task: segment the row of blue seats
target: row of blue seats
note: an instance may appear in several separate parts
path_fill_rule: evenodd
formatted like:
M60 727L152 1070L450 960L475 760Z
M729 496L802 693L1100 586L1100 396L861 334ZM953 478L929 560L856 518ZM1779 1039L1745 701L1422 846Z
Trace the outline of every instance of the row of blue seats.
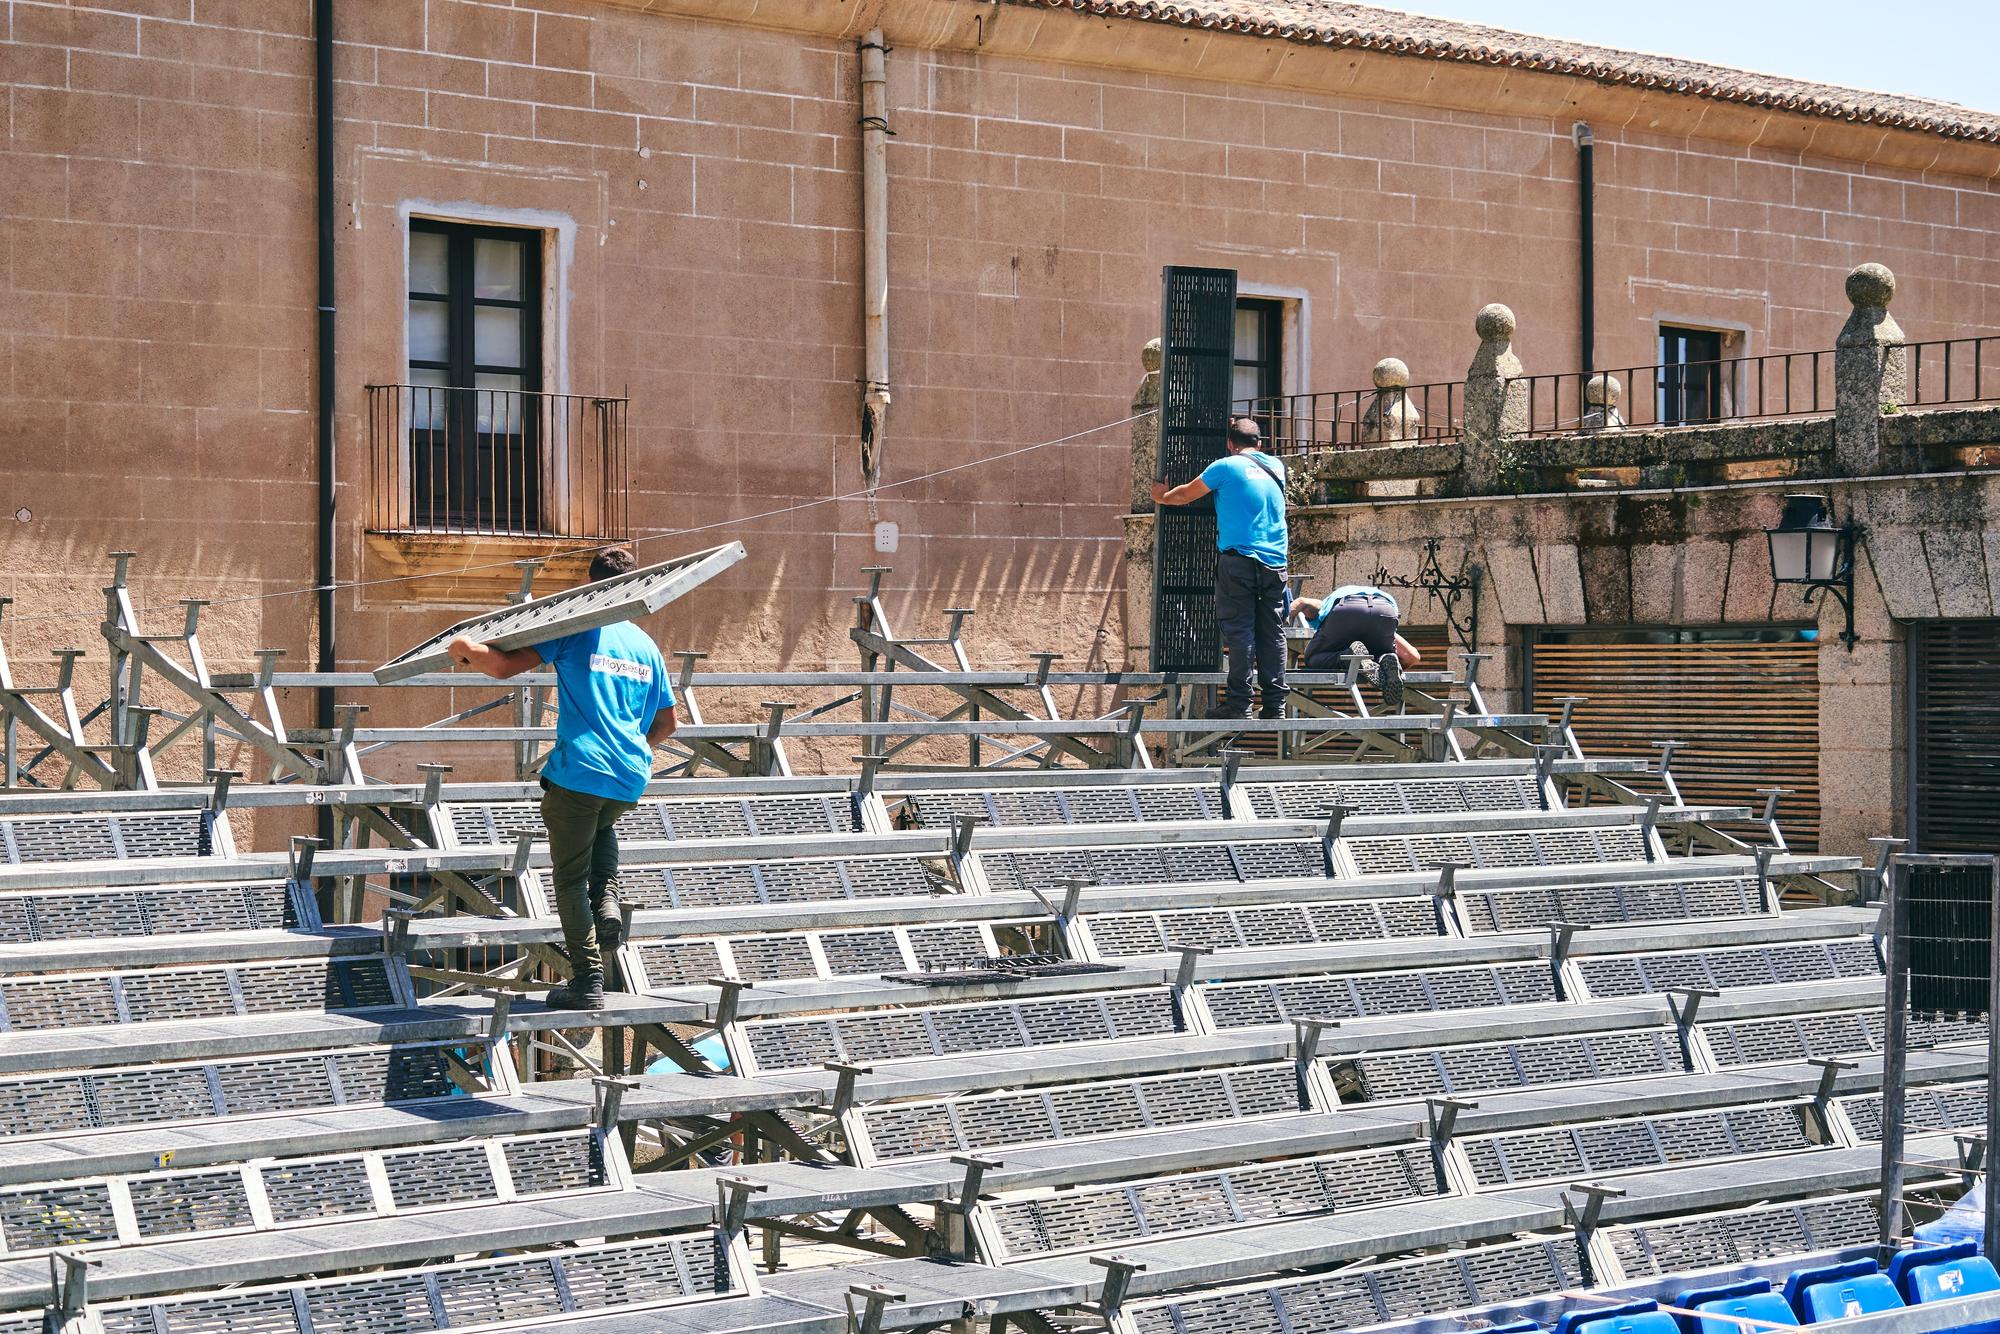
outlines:
M1558 1321L1553 1334L1747 1334L1767 1326L1797 1326L2000 1291L2000 1274L1973 1242L1904 1251L1893 1258L1886 1273L1871 1259L1797 1271L1787 1277L1781 1293L1763 1279L1685 1291L1671 1304L1684 1314L1672 1315L1651 1300L1566 1314ZM1541 1327L1529 1321L1493 1327L1482 1334L1542 1334Z

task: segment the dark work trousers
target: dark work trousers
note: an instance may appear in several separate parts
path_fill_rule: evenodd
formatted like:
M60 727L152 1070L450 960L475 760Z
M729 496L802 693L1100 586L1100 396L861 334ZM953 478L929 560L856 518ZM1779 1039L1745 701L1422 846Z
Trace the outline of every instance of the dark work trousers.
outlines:
M1256 559L1230 550L1219 554L1216 582L1216 608L1221 640L1228 657L1222 711L1245 716L1250 712L1250 679L1253 661L1261 692L1262 713L1274 717L1281 714L1286 695L1284 613L1288 590L1285 569L1273 569Z
M1305 652L1304 665L1310 670L1332 671L1342 669L1353 644L1359 641L1370 655L1377 658L1393 653L1400 622L1398 613L1380 598L1348 597L1328 608Z
M550 846L552 891L573 968L599 958L595 920L607 906L620 861L614 822L637 804L574 791L544 779L541 811Z

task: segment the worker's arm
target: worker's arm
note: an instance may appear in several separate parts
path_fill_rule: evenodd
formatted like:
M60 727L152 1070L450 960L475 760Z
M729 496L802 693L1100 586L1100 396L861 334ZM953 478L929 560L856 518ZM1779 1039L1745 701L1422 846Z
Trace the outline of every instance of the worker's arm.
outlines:
M1306 597L1295 597L1292 602L1292 615L1296 620L1305 621L1318 617L1324 604L1324 599Z
M448 644L447 652L455 664L476 670L496 679L504 680L534 669L543 663L542 657L533 646L512 650L500 650L465 636L457 636Z
M657 712L647 733L647 739L650 745L658 747L676 732L678 724L674 706L669 705Z
M1421 654L1412 644L1399 634L1396 634L1394 644L1394 650L1401 665L1406 668L1414 667L1421 662Z
M1211 488L1198 477L1171 489L1163 482L1156 481L1152 487L1152 497L1155 503L1173 506L1189 504L1211 493Z

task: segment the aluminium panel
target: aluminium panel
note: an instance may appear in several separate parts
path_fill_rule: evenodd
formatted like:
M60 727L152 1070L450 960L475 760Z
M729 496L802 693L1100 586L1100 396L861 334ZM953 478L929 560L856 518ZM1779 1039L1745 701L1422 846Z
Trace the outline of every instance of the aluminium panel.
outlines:
M747 551L738 541L641 568L615 578L591 583L462 620L373 671L378 684L391 684L428 672L450 670L451 663L445 647L458 635L473 634L492 647L507 650L529 646L566 635L653 613L744 559Z

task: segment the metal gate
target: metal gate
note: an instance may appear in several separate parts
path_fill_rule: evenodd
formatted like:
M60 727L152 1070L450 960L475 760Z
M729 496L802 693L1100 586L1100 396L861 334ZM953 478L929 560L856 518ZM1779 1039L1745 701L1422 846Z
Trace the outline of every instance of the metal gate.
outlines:
M1177 485L1193 478L1210 462L1225 454L1233 371L1236 274L1233 270L1168 266L1163 273L1163 348L1159 408L1159 478ZM1214 610L1217 529L1211 497L1186 506L1157 509L1153 571L1152 666L1154 671L1213 671L1220 663L1220 638Z
M1910 791L1914 845L1923 852L1991 851L2000 846L2000 620L1917 621L1910 624Z
M1820 829L1817 644L1791 628L1761 628L1755 631L1662 627L1608 630L1541 631L1529 642L1528 667L1532 709L1557 714L1561 696L1585 696L1574 721L1580 742L1592 757L1658 756L1657 741L1682 741L1672 769L1688 802L1763 806L1757 790L1774 786L1789 789L1778 815L1790 845L1803 850L1817 849Z

